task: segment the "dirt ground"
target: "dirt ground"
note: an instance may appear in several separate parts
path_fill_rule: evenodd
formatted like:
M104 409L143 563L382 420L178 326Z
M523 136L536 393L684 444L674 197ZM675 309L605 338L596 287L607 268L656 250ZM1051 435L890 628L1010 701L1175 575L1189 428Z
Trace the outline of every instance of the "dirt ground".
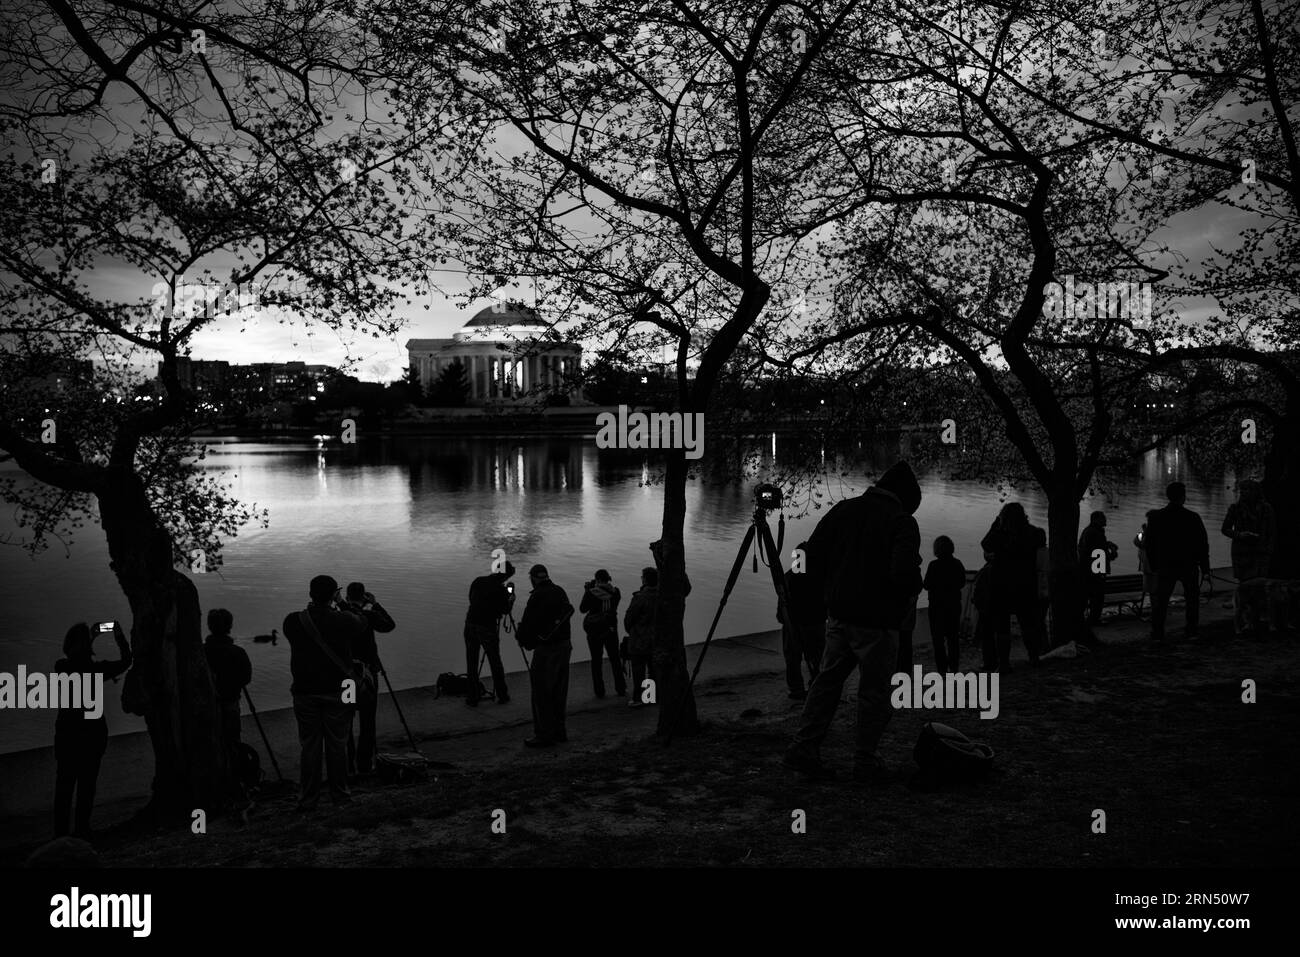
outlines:
M1296 742L1300 733L1300 643L1293 638L1239 639L1219 621L1197 642L1157 651L1140 642L1112 644L1091 655L1018 668L1002 680L1000 716L980 721L974 712L896 711L881 752L900 779L891 784L805 783L779 763L799 715L778 673L703 682L697 689L707 731L664 748L645 735L652 723L640 721L634 733L605 732L598 738L571 726L569 745L542 752L525 751L515 731L467 735L438 743L436 753L456 766L408 787L358 786L352 804L299 816L291 792L265 796L248 822L211 820L208 833L107 831L96 844L107 866L712 866L1292 866L1298 848ZM936 793L911 789L912 747L925 720L948 722L995 749L995 771L978 783ZM824 756L846 771L851 754L852 678ZM1257 703L1242 703L1244 678L1257 683ZM1093 833L1094 809L1106 811L1106 833ZM806 834L792 832L793 811L806 813ZM504 810L505 834L491 830L496 809Z

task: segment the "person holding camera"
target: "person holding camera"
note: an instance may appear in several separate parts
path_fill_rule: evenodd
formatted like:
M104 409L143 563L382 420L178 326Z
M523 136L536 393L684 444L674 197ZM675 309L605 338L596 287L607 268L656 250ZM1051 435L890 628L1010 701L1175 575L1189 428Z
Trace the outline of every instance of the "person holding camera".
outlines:
M351 800L347 779L347 743L355 706L343 697L344 681L353 680L358 700L361 696L353 659L364 638L366 622L362 615L337 607L338 582L329 575L319 575L309 583L310 605L303 611L288 614L282 628L290 646L291 691L301 747L299 811L311 811L318 805L322 788L322 755L326 766L331 797L336 804Z
M464 627L464 637L466 649L468 689L465 702L467 706L477 706L480 698L479 672L481 652L486 654L492 677L494 694L499 705L510 701L501 654L499 634L500 619L511 612L514 601L513 584L508 581L515 574L515 566L507 561L503 572L493 573L473 579L469 593L469 604Z
M593 579L585 584L578 611L584 613L583 626L590 652L594 692L598 698L605 698L602 657L608 656L614 680L616 694L621 697L627 694L626 684L618 646L618 607L621 600L621 592L613 582L610 573L604 569L596 570Z
M545 747L567 741L566 714L570 659L572 650L569 619L575 611L563 589L550 580L546 566L538 564L530 569L529 576L532 588L524 613L518 624L517 637L523 648L534 651L530 672L534 736L525 740L527 747Z
M107 744L107 721L103 714L101 701L101 715L89 719L85 708L61 708L56 718L54 751L56 763L54 810L54 830L56 838L68 835L74 792L76 796L74 836L86 839L90 837L90 818L94 803L98 775ZM63 644L64 657L57 661L53 671L57 674L77 675L100 674L113 681L132 665L131 648L117 622L98 622L93 629L82 621L68 629ZM96 635L112 633L119 652L118 661L99 661L94 659L93 642Z
M395 629L395 623L389 614L361 582L352 582L347 587L345 594L337 604L342 609L361 616L365 621L366 625L359 644L352 654L371 671L377 683L382 667L377 651L376 633L389 633ZM355 737L350 727L348 738L348 764L350 776L372 774L376 750L376 724L378 692L377 684L370 693L358 693L357 712L359 731Z

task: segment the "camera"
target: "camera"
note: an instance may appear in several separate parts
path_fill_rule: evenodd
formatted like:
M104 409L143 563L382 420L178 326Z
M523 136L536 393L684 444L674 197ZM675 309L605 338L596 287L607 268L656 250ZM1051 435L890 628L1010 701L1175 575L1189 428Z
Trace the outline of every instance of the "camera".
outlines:
M781 508L783 504L783 493L778 486L764 483L757 486L754 492L754 499L757 507L768 511Z

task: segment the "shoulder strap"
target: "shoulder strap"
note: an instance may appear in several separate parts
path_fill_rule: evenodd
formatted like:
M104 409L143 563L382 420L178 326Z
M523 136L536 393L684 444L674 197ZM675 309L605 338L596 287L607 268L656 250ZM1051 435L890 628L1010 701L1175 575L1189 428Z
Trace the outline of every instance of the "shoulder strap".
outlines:
M342 660L334 650L327 644L312 620L308 611L304 610L298 613L299 619L307 633L314 639L318 646L325 654L342 672L345 677L352 677L352 670Z

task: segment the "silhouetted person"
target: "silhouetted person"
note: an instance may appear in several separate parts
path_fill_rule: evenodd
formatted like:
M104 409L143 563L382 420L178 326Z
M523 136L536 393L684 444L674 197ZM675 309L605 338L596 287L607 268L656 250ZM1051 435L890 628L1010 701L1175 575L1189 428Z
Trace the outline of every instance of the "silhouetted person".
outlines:
M633 593L625 613L623 624L628 636L628 654L632 679L629 706L641 707L642 683L650 674L657 617L658 587L659 574L656 568L647 567L642 570L641 579L642 587Z
M1231 559L1234 578L1237 582L1234 598L1234 630L1239 635L1249 632L1260 636L1268 631L1261 623L1261 614L1267 600L1267 586L1264 580L1268 578L1277 536L1277 526L1274 509L1264 497L1260 483L1248 478L1239 483L1238 501L1229 507L1221 529L1222 533L1231 539Z
M574 610L563 589L551 581L546 567L539 564L531 568L529 574L532 589L524 612L518 624L518 639L524 647L534 649L530 670L531 693L535 735L524 742L528 747L543 747L567 740L566 715L569 667L572 652L570 618Z
M1107 520L1104 511L1092 511L1088 524L1081 534L1078 544L1078 557L1087 609L1086 623L1091 627L1101 623L1105 597L1105 585L1112 563L1118 555L1118 547L1106 537Z
M56 775L54 805L54 832L56 838L68 835L74 791L76 795L76 811L73 832L76 837L90 838L90 819L94 803L98 775L107 744L107 722L102 712L103 698L97 703L101 711L99 717L87 718L85 708L60 708L55 723L55 743ZM105 680L114 680L130 667L132 660L131 650L118 623L112 622L112 633L119 652L119 661L95 661L93 649L94 634L86 623L77 623L67 631L63 644L64 657L57 661L54 668L56 674L79 675L103 674Z
M981 543L990 564L990 604L998 670L1010 671L1010 618L1015 614L1031 663L1037 664L1042 644L1038 578L1038 549L1046 547L1046 536L1042 529L1030 523L1022 505L1013 501L1005 505ZM991 657L986 650L985 659Z
M885 780L887 773L875 750L893 712L890 701L891 681L897 660L899 630L922 587L919 528L913 516L921 500L921 491L912 470L904 461L891 466L874 486L860 496L837 503L818 524L807 545L809 573L821 579L827 611L826 648L820 672L813 681L802 713L802 725L783 758L786 766L818 778L832 775L820 758L820 747L830 728L846 680L856 668L860 673L853 778L868 783Z
M342 608L359 615L365 620L366 626L358 646L354 650L354 658L364 663L375 677L375 685L371 693L363 693L358 689L357 711L358 729L355 737L350 727L348 738L348 765L352 775L365 775L373 772L376 749L376 725L378 694L378 680L382 667L377 651L376 633L391 633L395 628L395 621L361 582L352 582L347 587Z
M318 805L322 784L322 755L325 763L332 800L337 804L351 799L347 783L347 741L355 705L343 702L344 681L353 678L351 667L355 649L362 642L366 624L362 616L334 607L338 583L327 574L313 578L309 584L310 603L305 611L287 614L282 627L291 649L292 693L301 749L299 810L312 810Z
M938 536L933 543L934 560L929 563L922 583L928 595L928 616L937 669L941 672L956 672L959 668L962 594L966 584L966 571L964 566L955 556L955 545L948 536Z
M594 692L598 698L605 698L602 657L608 655L617 696L626 696L627 690L618 645L618 609L621 599L621 592L613 582L609 572L604 569L596 570L593 579L585 584L583 597L580 601L579 611L584 613L583 624L591 657L591 666Z
M1149 521L1155 510L1150 510L1146 513L1147 521L1143 522L1141 528L1132 541L1137 550L1139 569L1142 575L1143 590L1149 597L1154 594L1155 587L1154 572L1151 566L1146 543Z
M510 701L500 649L500 619L511 611L514 597L508 582L515 572L513 564L507 561L504 572L492 573L474 579L470 586L469 603L464 629L469 689L466 696L466 705L477 706L479 699L479 684L480 654L485 652L493 680L493 692L498 704Z
M825 644L825 600L818 581L804 571L796 572L793 567L785 572L784 579L788 602L789 621L783 621L782 642L786 668L786 680L790 699L805 700L807 695L801 667L806 663L810 682L817 677ZM802 542L796 548L806 555L807 542Z
M1199 584L1201 575L1209 572L1208 536L1200 515L1185 508L1186 488L1182 482L1173 482L1167 488L1168 505L1150 513L1146 538L1147 551L1155 576L1155 590L1152 597L1152 642L1161 644L1165 639L1165 624L1170 599L1176 585L1182 583L1186 607L1186 638L1196 640L1199 620Z
M241 694L252 678L251 662L245 650L236 645L230 634L233 626L233 616L227 609L209 609L207 617L209 633L204 642L204 651L213 680L221 716L221 737L231 779L231 791L239 800L247 797L242 782L239 778L241 733Z

